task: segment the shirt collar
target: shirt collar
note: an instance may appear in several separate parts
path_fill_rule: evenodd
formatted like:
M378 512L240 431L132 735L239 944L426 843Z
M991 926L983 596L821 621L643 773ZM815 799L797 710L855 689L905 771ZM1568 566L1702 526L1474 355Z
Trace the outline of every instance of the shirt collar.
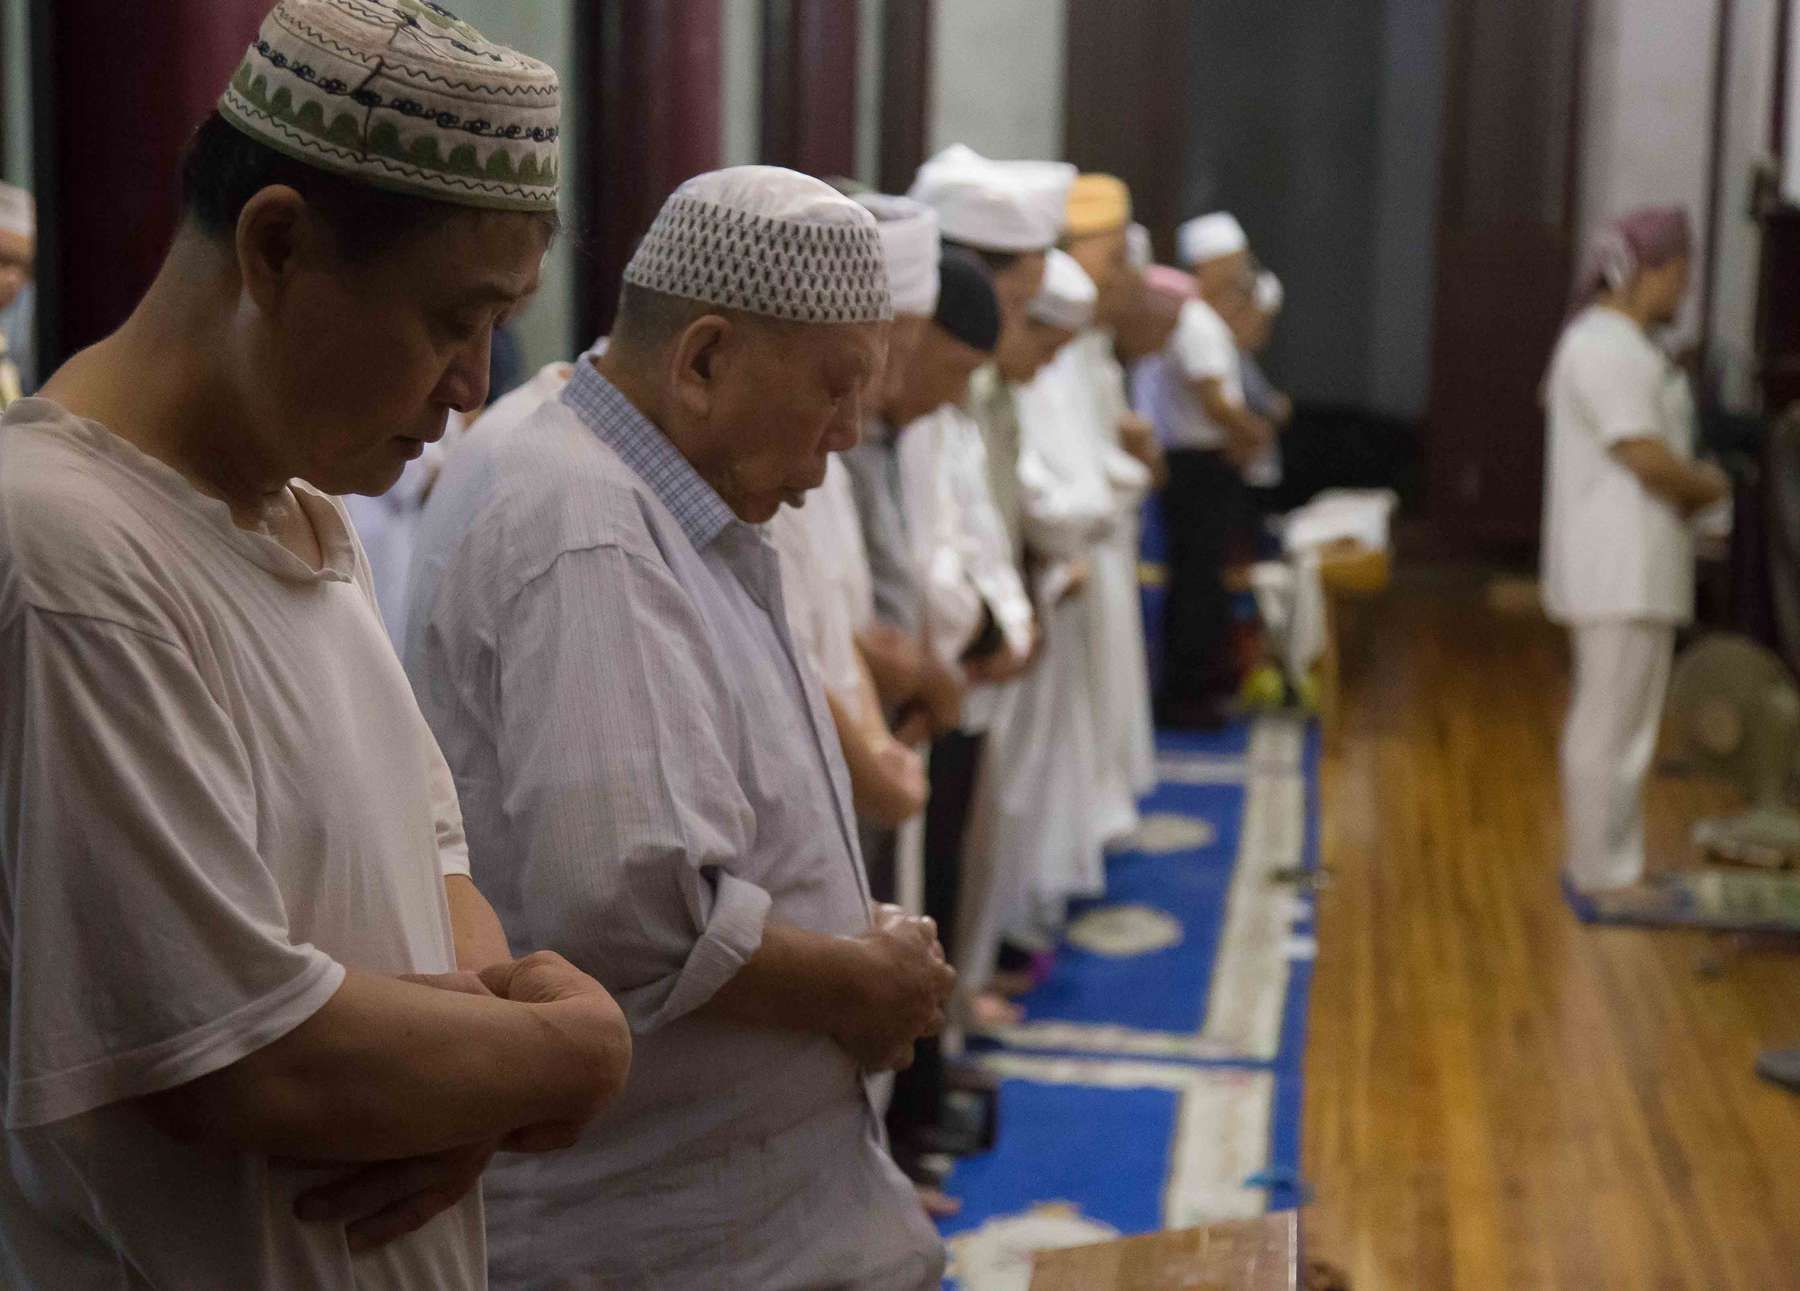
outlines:
M560 399L640 477L676 519L696 551L707 547L738 518L660 429L596 369L592 361L584 355Z

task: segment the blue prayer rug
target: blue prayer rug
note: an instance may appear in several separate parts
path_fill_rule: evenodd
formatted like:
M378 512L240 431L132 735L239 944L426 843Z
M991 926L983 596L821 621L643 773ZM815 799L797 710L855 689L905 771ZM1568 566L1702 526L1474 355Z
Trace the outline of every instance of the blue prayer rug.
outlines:
M1270 715L1214 735L1165 736L1159 743L1160 787L1143 802L1144 823L1132 847L1109 858L1107 897L1075 907L1052 974L1022 1000L1025 1021L970 1040L972 1054L1001 1080L999 1141L993 1152L960 1160L946 1185L964 1210L941 1226L952 1248L952 1285L967 1291L1026 1291L1032 1251L1293 1208L1301 1202L1299 1131L1306 1005L1314 950L1310 875L1317 869L1317 735L1300 719Z

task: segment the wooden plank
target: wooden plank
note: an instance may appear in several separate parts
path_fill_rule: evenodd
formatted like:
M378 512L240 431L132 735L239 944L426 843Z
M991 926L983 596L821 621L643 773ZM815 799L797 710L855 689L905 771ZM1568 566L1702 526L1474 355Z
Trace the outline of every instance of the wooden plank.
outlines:
M1373 614L1369 655L1346 677L1342 743L1323 763L1323 856L1335 879L1321 898L1307 1060L1303 1162L1317 1202L1307 1213L1307 1253L1343 1266L1358 1291L1601 1290L1607 1288L1800 1289L1800 1100L1758 1082L1751 1067L1761 1046L1800 1042L1800 962L1788 948L1748 947L1696 933L1582 928L1566 910L1556 883L1560 829L1555 753L1567 688L1563 636L1539 617L1488 610L1482 580L1461 571L1405 570ZM1731 793L1703 782L1660 776L1649 798L1652 855L1686 861L1691 821L1732 801Z
M1298 1217L1289 1211L1257 1219L1147 1235L1038 1255L1030 1291L1293 1291L1298 1285Z

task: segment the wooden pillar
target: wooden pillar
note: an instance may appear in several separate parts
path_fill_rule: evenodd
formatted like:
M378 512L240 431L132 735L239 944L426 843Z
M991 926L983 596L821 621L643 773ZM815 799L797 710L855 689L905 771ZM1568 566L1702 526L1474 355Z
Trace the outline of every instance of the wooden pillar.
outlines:
M160 266L179 216L179 157L190 134L212 108L269 8L269 0L160 0L154 5L122 4L117 0L41 0L32 7L35 182L40 211L39 282L41 369L45 375L75 350L100 339L124 321Z
M858 5L852 0L764 0L761 148L762 160L824 178L854 175L856 159L858 60Z
M1182 185L1189 132L1187 87L1191 84L1191 11L1178 0L1067 0L1064 143L1066 158L1082 169L1107 171L1124 180L1132 190L1135 218L1150 229L1160 252L1172 254L1175 228L1184 217Z
M883 19L880 100L880 137L879 182L882 190L891 193L906 193L927 154L933 88L931 70L933 63L935 15L934 0L885 0Z
M584 213L578 226L577 312L584 339L609 331L616 309L621 275L636 245L669 193L683 181L720 163L722 36L721 0L584 0L576 6L577 65L567 78L585 89L577 101L585 114L588 141L579 156L565 159L566 172L574 176L577 210Z

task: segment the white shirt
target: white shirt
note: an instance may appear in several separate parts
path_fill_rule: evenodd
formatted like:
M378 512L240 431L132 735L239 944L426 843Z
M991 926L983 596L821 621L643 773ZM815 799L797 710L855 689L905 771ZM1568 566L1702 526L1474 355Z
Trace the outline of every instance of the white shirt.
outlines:
M271 538L235 527L225 506L107 431L44 400L22 400L0 422L0 1042L7 1168L0 1174L0 1285L61 1291L149 1287L226 1291L248 1288L480 1288L485 1281L481 1199L474 1193L412 1235L370 1254L351 1256L340 1225L300 1223L293 1201L324 1176L250 1155L187 1147L153 1129L130 1101L219 1070L291 1031L331 998L349 967L384 974L447 972L455 959L443 875L468 872L460 820L447 772L380 623L365 563L340 505L302 484L293 485L319 536L325 567L315 571Z
M898 449L908 530L923 600L926 639L944 663L954 666L981 632L985 612L990 613L1008 645L1021 655L1031 649L1034 614L1014 559L1011 541L995 505L988 478L986 450L979 426L963 408L948 404L910 424L900 435Z
M1680 459L1693 456L1693 407L1686 380L1636 323L1614 309L1594 305L1568 323L1553 357L1547 382L1548 456L1542 561L1543 593L1552 619L1569 624L1634 618L1684 624L1694 610L1694 546L1691 530L1673 504L1651 493L1610 451L1625 439L1659 439Z
M1239 350L1228 324L1204 301L1192 299L1182 304L1177 325L1163 353L1165 361L1151 370L1156 374L1148 389L1150 418L1156 423L1160 438L1170 449L1218 450L1228 442L1225 430L1210 419L1192 387L1194 382L1220 380L1226 401L1241 406L1244 400Z
M863 675L855 638L874 619L874 599L868 561L850 479L840 457L832 455L824 484L809 494L803 508L784 507L766 528L781 560L783 588L791 625L804 651L817 667L823 685L840 703L860 707Z
M495 1286L531 1288L562 1284L697 1287L863 1285L866 1271L939 1250L904 1179L883 1155L857 1064L826 1035L720 1021L702 1008L758 950L767 920L837 936L864 932L870 917L847 772L825 699L788 626L777 556L761 529L738 520L666 437L587 362L566 389L505 435L472 433L447 464L421 525L406 657L422 704L457 775L477 877L511 937L562 953L612 991L635 1032L632 1072L623 1095L564 1153L502 1157L487 1177ZM749 1223L741 1203L771 1177L826 1169L839 1172L835 1205L811 1207L800 1228Z

